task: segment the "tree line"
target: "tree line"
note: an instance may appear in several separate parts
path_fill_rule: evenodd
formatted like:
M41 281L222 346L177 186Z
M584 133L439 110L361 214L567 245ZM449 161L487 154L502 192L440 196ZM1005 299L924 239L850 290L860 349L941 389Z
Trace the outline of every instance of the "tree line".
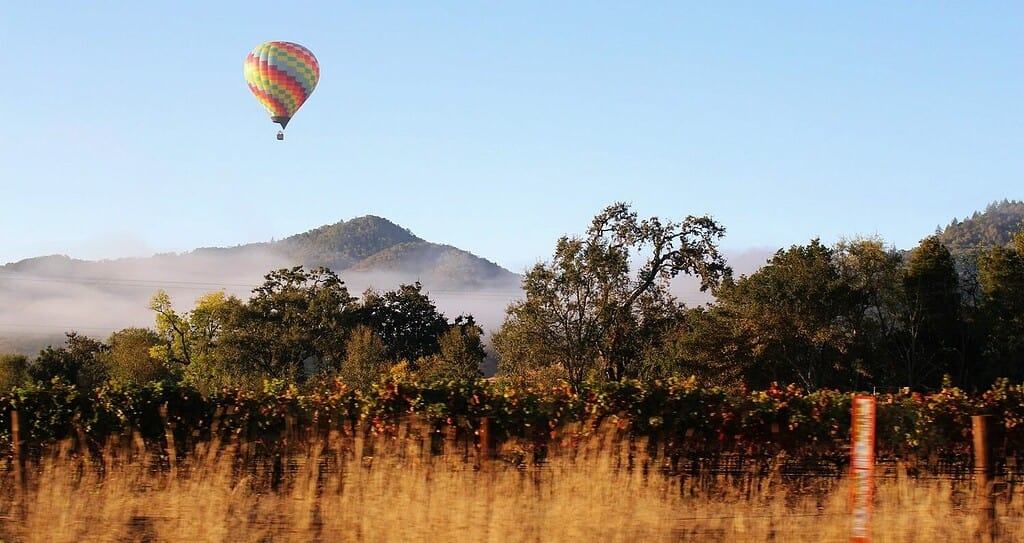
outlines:
M628 204L615 203L597 215L584 235L559 238L552 259L528 270L523 279L524 298L509 304L503 324L489 337L500 380L516 385L567 383L574 388L593 383L694 376L704 385L765 388L774 383L794 383L804 388L933 390L948 385L978 390L1000 379L1024 380L1024 229L1019 227L1011 242L954 255L936 233L908 252L897 251L878 238L851 239L827 247L817 239L779 251L757 272L735 278L718 248L726 229L708 216L688 216L679 221L639 217ZM32 361L21 355L0 355L0 386L59 380L89 388L109 383L172 381L210 392L224 388L258 388L268 379L301 385L335 377L354 387L365 387L387 376L426 380L479 378L484 357L483 332L469 314L448 320L417 283L384 292L369 290L359 299L350 295L343 281L331 269L297 267L269 272L247 301L215 291L199 298L189 312L176 311L168 294L159 291L149 303L156 319L153 328L126 328L101 341L70 332L64 346L46 348ZM696 276L715 301L688 308L671 293L671 282L680 275Z
M199 297L190 311L177 312L168 294L159 290L149 302L156 319L153 328L125 328L100 341L71 331L64 345L47 347L32 361L20 354L0 356L0 386L59 381L76 385L87 390L106 384L127 385L159 381L179 383L209 393L225 388L260 389L268 380L301 385L324 379L340 378L354 387L364 387L386 375L432 380L444 379L471 380L481 377L480 367L485 355L481 329L468 314L448 321L418 283L404 284L389 292L368 290L358 299L350 295L343 281L332 270L321 267L309 270L299 266L269 272L247 301L217 290Z
M585 235L559 239L552 261L536 265L524 278L525 300L509 306L505 322L493 339L501 374L522 381L564 379L577 386L588 380L652 379L695 374L704 384L764 388L774 382L794 383L806 389L876 390L889 389L935 390L946 385L982 390L1000 378L1024 379L1024 230L1019 227L1010 244L978 249L957 258L935 234L908 252L897 251L876 238L849 239L828 247L815 238L807 244L779 250L763 267L748 276L733 277L715 246L725 229L708 217L688 217L681 222L641 219L624 204L615 204L596 217ZM680 273L697 275L716 301L701 307L687 307L669 294L670 281Z

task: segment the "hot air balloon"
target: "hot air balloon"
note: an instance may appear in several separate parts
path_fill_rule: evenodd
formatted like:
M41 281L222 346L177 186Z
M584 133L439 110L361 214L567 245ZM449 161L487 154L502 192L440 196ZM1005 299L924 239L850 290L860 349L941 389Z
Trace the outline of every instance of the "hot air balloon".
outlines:
M250 90L269 113L272 121L281 125L282 130L277 133L277 140L283 140L284 136L283 130L294 115L316 87L320 73L318 61L309 49L295 43L280 41L270 41L257 46L247 55L244 65L244 75Z

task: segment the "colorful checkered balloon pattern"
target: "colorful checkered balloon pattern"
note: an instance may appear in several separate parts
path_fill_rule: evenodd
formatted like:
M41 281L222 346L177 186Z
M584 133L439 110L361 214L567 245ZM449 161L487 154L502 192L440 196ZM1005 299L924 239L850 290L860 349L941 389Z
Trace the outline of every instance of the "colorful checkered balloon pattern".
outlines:
M290 119L306 100L316 87L320 75L319 65L314 55L308 49L295 43L279 41L271 41L262 44L253 49L245 59L244 74L249 89L269 113L273 122L279 123L284 127Z

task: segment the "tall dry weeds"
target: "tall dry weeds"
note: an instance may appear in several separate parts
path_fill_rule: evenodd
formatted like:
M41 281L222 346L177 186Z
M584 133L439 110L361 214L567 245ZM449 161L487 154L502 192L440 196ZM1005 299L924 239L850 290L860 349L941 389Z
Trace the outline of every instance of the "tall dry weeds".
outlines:
M480 466L462 449L434 456L415 431L402 438L353 439L337 436L312 440L283 459L275 473L273 457L239 445L204 444L178 462L175 471L138 447L109 446L95 459L77 455L67 446L29 466L28 492L17 492L10 472L3 473L0 538L3 542L321 542L470 541L478 542L641 541L728 541L732 542L849 541L848 486L843 482L784 481L778 473L692 477L664 474L613 431L597 432L577 448L554 449L543 467L496 460ZM874 542L942 541L949 543L977 541L977 514L968 491L947 481L898 477L879 480L874 515ZM1024 542L1024 507L1019 489L1006 488L997 505L999 541Z

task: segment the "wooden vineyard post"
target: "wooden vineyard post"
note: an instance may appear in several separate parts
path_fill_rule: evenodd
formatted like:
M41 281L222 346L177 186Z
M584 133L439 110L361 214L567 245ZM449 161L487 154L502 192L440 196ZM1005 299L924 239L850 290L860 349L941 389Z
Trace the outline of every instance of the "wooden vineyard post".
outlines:
M993 491L993 477L994 471L991 459L990 443L988 437L988 415L974 415L972 419L973 451L976 492L979 514L979 540L986 543L994 542L996 533L995 510L995 499Z
M852 399L852 426L851 467L853 518L851 537L851 543L871 543L871 519L874 496L874 459L876 407L875 397L855 395Z
M484 469L495 455L495 444L491 420L486 417L480 418L480 425L478 430L477 469Z
M11 433L14 457L14 470L16 485L16 492L23 493L26 489L25 466L24 467L25 457L22 445L18 411L12 409L10 418L11 422Z
M459 446L458 441L458 427L454 424L450 424L445 427L445 436L446 446L444 452L446 454L456 454Z
M284 416L285 422L285 428L282 442L284 446L284 450L287 451L292 449L295 442L297 442L295 418L291 413Z
M165 403L160 406L159 411L165 430L166 442L166 453L167 453L172 476L175 476L177 472L177 465L176 448L173 430L173 426L168 419L168 405Z

